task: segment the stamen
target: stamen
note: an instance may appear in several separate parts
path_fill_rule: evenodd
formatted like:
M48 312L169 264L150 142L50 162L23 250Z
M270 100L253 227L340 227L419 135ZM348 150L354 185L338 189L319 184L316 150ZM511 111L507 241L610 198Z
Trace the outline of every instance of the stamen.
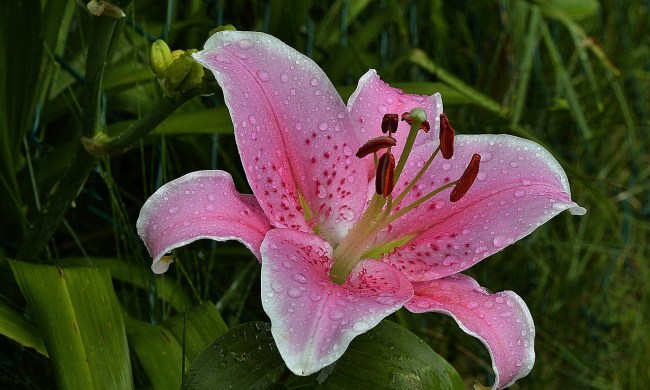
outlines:
M453 155L454 149L454 140L455 132L450 123L445 113L440 115L440 142L441 152L444 159L451 159Z
M461 199L468 191L475 180L479 170L481 156L475 153L467 167L458 181L458 184L455 186L450 195L450 201L455 202Z
M362 158L372 153L374 153L382 149L388 148L396 145L396 139L390 136L381 136L369 140L362 146L359 149L356 154L356 157Z
M386 197L392 193L394 186L395 162L394 157L392 153L384 153L379 159L377 170L376 181L376 190L377 194Z
M408 112L404 112L401 117L401 120L404 121L410 125L412 124L413 120L410 113ZM420 125L419 129L425 131L423 132L427 133L430 131L430 125L428 121L424 120Z
M398 114L385 114L382 120L381 127L383 133L389 133L389 135L396 132L398 125Z

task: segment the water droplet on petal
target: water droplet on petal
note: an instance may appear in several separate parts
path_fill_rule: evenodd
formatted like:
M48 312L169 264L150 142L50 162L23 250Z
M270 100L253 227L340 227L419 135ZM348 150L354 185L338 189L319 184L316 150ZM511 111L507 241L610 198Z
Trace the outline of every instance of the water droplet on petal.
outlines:
M324 185L319 185L317 189L317 197L321 199L324 199L328 194L328 192Z
M518 198L523 197L525 195L525 191L521 190L517 190L514 192L514 196Z
M486 178L486 173L482 172L479 172L477 176L477 180L482 181L484 181Z
M479 254L487 251L488 248L484 246L480 246L475 249L475 253Z
M331 319L336 320L340 319L344 317L344 313L339 311L333 310L334 311L330 311L329 316Z
M288 82L289 78L286 74L281 74L281 78L282 82L286 82L284 83Z
M313 78L310 80L310 84L313 86L317 86L319 84L319 80L315 78Z
M269 80L269 76L267 72L265 71L259 71L258 70L257 75L260 80L265 82Z
M513 243L514 241L513 239L505 236L499 235L498 235L493 239L493 244L497 247L504 247Z
M327 129L328 127L328 126L327 122L321 122L318 126L319 129L323 131Z
M449 163L444 163L442 167L444 169L442 170L449 171L447 170L451 169L451 166L453 166Z
M471 301L467 303L466 306L468 309L474 309L478 307L479 307L479 305L478 303L474 301Z
M308 280L306 276L304 274L300 273L296 273L292 275L292 279L297 282L301 284L306 284Z
M253 45L253 43L251 40L247 39L242 39L244 40L239 41L238 45L241 49L246 50L250 49Z
M353 326L353 330L356 332L364 332L369 329L369 325L364 321L358 321L360 322L356 322Z
M275 280L271 282L271 287L275 292L279 293L283 293L285 290L283 285L282 282L278 281L279 280Z
M170 214L174 214L178 212L179 211L179 207L173 207L168 210Z
M297 298L301 296L302 295L302 291L300 289L296 288L293 288L288 291L288 295L293 298Z
M211 204L208 204L204 206L207 211L213 211L215 208L215 206Z

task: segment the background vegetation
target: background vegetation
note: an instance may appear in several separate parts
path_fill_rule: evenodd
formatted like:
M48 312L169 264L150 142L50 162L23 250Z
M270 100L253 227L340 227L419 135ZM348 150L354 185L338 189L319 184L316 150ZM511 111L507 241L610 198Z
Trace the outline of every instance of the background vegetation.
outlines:
M316 60L346 99L365 70L375 67L383 79L417 93L442 92L446 110L459 133L508 133L530 138L546 146L561 161L570 179L574 200L589 210L585 217L558 216L530 236L471 269L469 273L492 291L513 290L526 300L537 326L535 369L517 385L522 388L645 388L649 382L649 308L650 120L650 1L644 0L506 0L445 2L441 0L231 1L121 1L127 16L118 22L90 15L79 3L67 0L19 0L0 4L0 252L0 334L0 382L4 388L53 388L58 367L48 359L43 340L71 330L47 326L77 306L97 312L107 330L120 311L125 319L132 367L104 383L134 380L136 387L164 387L142 357L148 353L171 358L183 350L190 362L197 353L184 343L156 350L140 347L151 334L179 335L179 319L201 312L211 313L202 338L216 337L221 313L223 327L266 318L259 300L259 265L244 247L235 243L200 242L176 251L177 262L165 276L155 277L149 272L150 259L135 231L135 220L145 199L162 184L192 170L218 168L232 172L241 191L248 191L233 139L231 122L219 95L165 100L147 62L151 41L162 36L172 49L200 48L212 27L230 23L240 30L266 31ZM402 310L391 318L421 337L456 368L469 385L475 379L491 384L490 356L480 343L460 331L453 321L440 315L412 315ZM99 157L90 157L79 141L100 131L115 137L134 123L146 130L167 119L125 153L122 145ZM81 285L68 284L30 264L91 265L87 273L66 270L66 281L79 277ZM44 298L70 303L69 311L34 305ZM107 303L98 307L88 300L95 295Z

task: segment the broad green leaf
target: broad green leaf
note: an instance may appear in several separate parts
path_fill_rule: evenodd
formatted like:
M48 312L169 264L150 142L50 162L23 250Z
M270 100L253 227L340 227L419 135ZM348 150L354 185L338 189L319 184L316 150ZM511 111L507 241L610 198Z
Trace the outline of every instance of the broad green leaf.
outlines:
M182 381L183 356L182 343L167 329L161 325L154 325L127 317L126 324L129 346L134 352L151 383L153 388L157 390L176 390L180 388ZM189 362L186 358L185 365L189 367Z
M270 324L262 322L252 322L234 327L228 332L217 339L200 354L190 367L183 384L183 389L216 389L225 388L226 385L233 389L255 389L268 388L282 371L286 370L270 332Z
M128 389L133 387L129 354L120 306L115 295L108 269L85 267L63 268L47 265L38 265L15 261L9 261L15 278L32 311L46 345L55 374L58 388L63 389Z
M211 134L215 133L220 134L232 134L233 130L231 118L226 107L220 107L188 112L177 112L171 115L155 129L155 134L193 134L206 133ZM113 137L127 130L136 120L131 121L125 121L109 126L108 131L109 135Z
M199 354L212 342L217 338L227 332L228 328L212 302L207 301L201 305L189 309L186 314L179 314L164 322L163 326L169 330L177 340L181 340L185 339L185 353L189 361L194 361Z
M32 348L44 356L48 356L47 350L36 325L26 319L21 315L5 304L0 301L0 334L12 339L25 347Z
M205 302L204 304L191 308L185 313L181 313L160 324L155 325L147 323L128 317L126 322L129 344L135 353L143 368L155 389L179 389L182 381L183 360L184 358L186 371L194 359L212 342L228 330L220 315L211 302Z
M463 390L464 386L460 377L453 367L435 352L422 340L408 330L394 323L385 320L368 332L354 339L343 356L338 360L332 368L332 372L325 380L323 384L325 389L437 389Z
M439 389L460 390L464 388L462 381L453 367L438 355L424 342L405 328L388 321L384 321L376 327L353 340L345 354L335 363L319 373L313 386L326 389ZM280 376L286 369L271 335L269 323L254 322L238 326L222 336L203 351L192 365L185 378L184 389L205 389L222 388L226 384L234 388L273 388L277 386L293 387L289 384L299 382L292 374L279 384Z
M152 280L152 271L148 268L129 263L120 259L110 258L99 258L92 257L88 258L67 258L59 261L64 265L75 265L98 266L106 267L110 270L111 276L115 279L148 291ZM192 300L180 287L173 279L163 276L154 276L155 284L155 293L158 298L170 304L175 310L180 311L186 310L192 306Z

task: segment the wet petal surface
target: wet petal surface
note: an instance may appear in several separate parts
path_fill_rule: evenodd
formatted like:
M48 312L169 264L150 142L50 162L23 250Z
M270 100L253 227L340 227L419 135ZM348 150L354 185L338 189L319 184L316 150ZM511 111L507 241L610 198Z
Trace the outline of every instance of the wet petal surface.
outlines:
M137 223L137 230L153 258L152 270L157 273L163 273L168 269L170 262L161 259L165 253L199 239L206 238L222 241L229 240L237 240L243 243L260 259L259 249L263 239L271 225L253 196L240 194L235 189L231 176L224 171L198 171L183 176L164 185L153 194L142 207Z
M396 221L379 236L378 242L387 242L408 234L418 234L414 239L386 256L386 260L400 269L412 280L420 281L434 279L460 272L529 234L538 227L565 209L580 213L585 211L570 199L570 190L565 173L549 152L536 143L518 137L503 135L456 136L455 153L452 159L446 161L438 156L418 183L400 205L407 205L437 188L460 177L474 152L482 155L478 177L465 196L459 202L449 202L450 189L442 192ZM402 176L405 179L412 179L430 155L428 148L420 147L414 150ZM407 185L408 181L400 180L392 193L397 194Z
M369 166L358 162L354 155L362 142L339 95L325 74L312 60L273 37L264 33L235 31L223 31L213 35L205 44L205 50L194 54L194 58L212 71L222 88L233 121L237 143L247 177L253 191L274 226L312 232L311 226L305 219L306 210L301 207L300 196L304 199L318 225L318 231L331 242L339 241L352 225L365 205L365 192Z
M491 294L473 279L465 275L459 274L432 281L414 284L415 296L404 306L413 313L436 312L450 315L465 332L481 340L490 353L496 378L493 388L501 388L509 386L518 379L527 375L532 368L535 360L534 347L535 330L532 318L526 304L518 295L511 291L507 291Z
M359 263L342 286L329 280L328 272L332 264L331 255L332 247L318 236L287 229L276 229L268 233L262 245L262 304L272 323L272 333L285 363L296 375L308 375L336 361L344 352L353 338L375 326L384 318L398 309L413 296L412 286L400 272L385 263L373 260L366 260Z

